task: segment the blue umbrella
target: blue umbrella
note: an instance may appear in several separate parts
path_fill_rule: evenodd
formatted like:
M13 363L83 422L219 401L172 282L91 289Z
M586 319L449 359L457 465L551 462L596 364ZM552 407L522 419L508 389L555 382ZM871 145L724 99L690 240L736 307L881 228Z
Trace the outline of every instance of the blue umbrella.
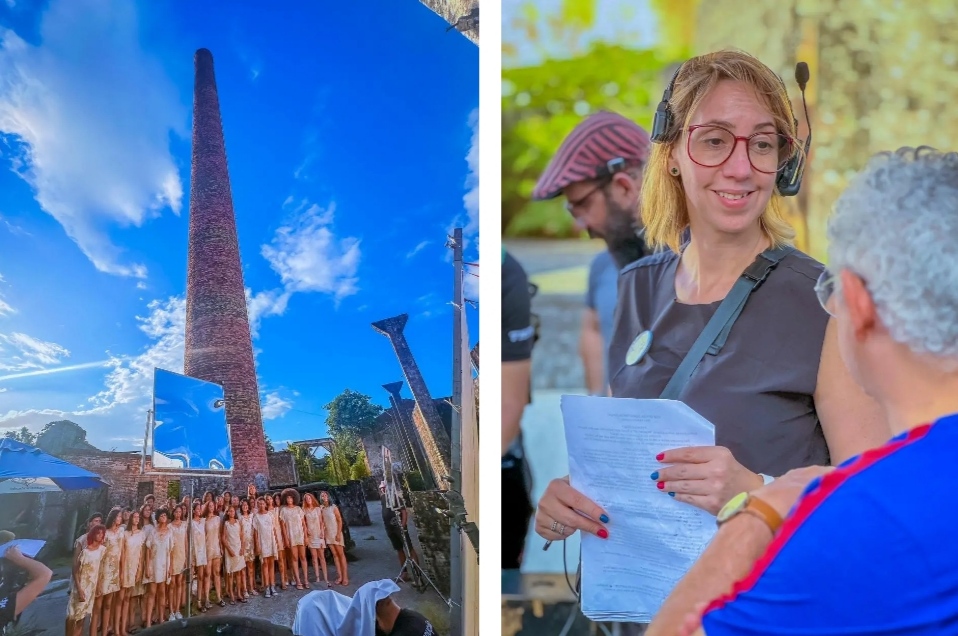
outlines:
M97 475L33 447L10 438L2 438L0 442L0 493L21 492L40 492L62 490L78 490L104 487L108 485Z

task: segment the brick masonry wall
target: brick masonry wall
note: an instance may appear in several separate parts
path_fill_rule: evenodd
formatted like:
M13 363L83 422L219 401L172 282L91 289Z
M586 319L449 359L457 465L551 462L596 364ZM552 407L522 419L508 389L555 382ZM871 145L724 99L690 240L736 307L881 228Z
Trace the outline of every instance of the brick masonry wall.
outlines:
M211 52L201 48L195 55L194 111L192 148L185 353L184 374L223 385L234 465L233 489L239 489L252 482L267 487L269 472L246 303L241 261L226 156L225 145Z
M270 482L269 483L271 489L299 484L298 472L296 468L294 459L291 453L287 451L281 451L273 453L267 453L268 461Z
M450 592L450 565L449 561L450 543L450 522L446 517L436 512L436 508L443 510L449 509L446 502L439 491L410 492L414 521L417 530L422 553L423 568L444 596L448 596Z

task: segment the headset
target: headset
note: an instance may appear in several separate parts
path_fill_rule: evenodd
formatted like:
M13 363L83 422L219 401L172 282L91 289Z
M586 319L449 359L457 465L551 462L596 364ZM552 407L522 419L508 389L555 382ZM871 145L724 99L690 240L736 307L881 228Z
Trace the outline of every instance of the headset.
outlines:
M781 196L796 196L800 190L808 153L812 142L811 125L805 98L805 90L809 77L809 70L806 62L800 62L796 65L795 77L801 91L804 111L809 130L802 152L797 152L777 171L776 186ZM653 143L663 143L673 124L673 118L670 103L676 80L685 64L684 62L674 73L655 111L650 138ZM793 124L797 131L798 123L789 100L785 100L789 102L789 112L793 119ZM782 87L783 92L787 95L787 89L783 80L776 75Z

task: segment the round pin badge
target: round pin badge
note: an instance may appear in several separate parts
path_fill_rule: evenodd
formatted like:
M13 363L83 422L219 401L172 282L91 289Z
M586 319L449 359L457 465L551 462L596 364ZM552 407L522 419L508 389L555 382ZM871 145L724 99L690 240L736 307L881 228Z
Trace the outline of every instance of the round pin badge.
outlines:
M639 334L634 340L627 351L626 360L626 365L634 365L640 361L647 353L651 345L652 339L652 335L651 331L647 330Z

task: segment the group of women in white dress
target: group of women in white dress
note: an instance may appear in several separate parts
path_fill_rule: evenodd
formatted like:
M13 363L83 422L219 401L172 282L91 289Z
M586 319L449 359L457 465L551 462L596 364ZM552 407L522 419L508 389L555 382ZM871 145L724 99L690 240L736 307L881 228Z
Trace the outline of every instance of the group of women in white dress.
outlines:
M212 591L220 606L247 603L252 596L271 598L289 585L299 590L310 589L307 559L311 557L315 584L348 586L349 582L343 535L344 521L338 508L326 493L301 495L292 488L273 495L256 496L253 488L243 500L227 491L220 495L208 492L199 500L168 501L167 506L154 510L152 494L139 510L113 508L104 520L98 512L89 518L87 532L76 540L70 598L67 611L66 636L80 636L85 617L90 616L90 636L128 636L139 610L141 626L181 618L186 607L187 567L192 565L192 595L202 613L212 608ZM338 577L330 583L325 552L329 548ZM186 512L192 507L192 522Z

